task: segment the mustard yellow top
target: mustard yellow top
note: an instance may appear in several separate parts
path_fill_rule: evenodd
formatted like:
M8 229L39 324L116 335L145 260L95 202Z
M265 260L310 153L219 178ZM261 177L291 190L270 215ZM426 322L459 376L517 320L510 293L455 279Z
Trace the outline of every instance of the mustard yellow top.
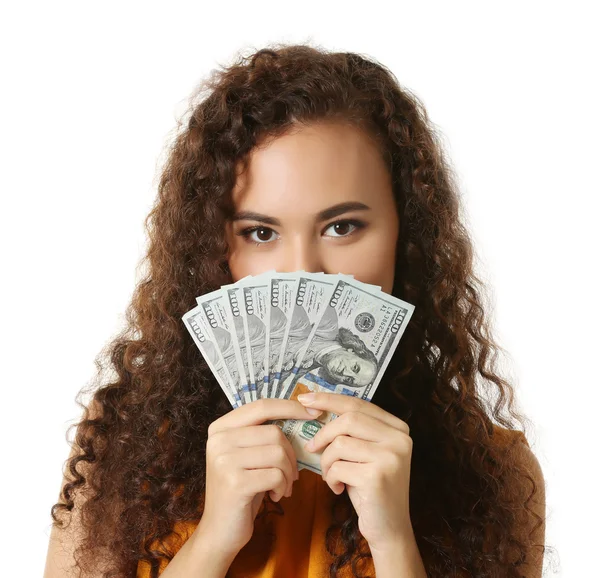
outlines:
M331 502L335 495L321 476L304 468L299 473L299 479L294 482L291 497L283 497L279 502L284 510L284 515L268 514L276 538L274 542L256 530L251 539L237 555L227 573L227 578L279 578L283 576L298 578L327 578L330 564L333 560L325 548L325 534L331 523ZM181 543L168 542L168 546L176 552L193 532L197 524L176 522L175 529L182 537ZM136 578L150 578L150 565L145 561L139 561ZM361 562L361 571L367 571L374 575L372 559L368 558ZM348 564L341 575L351 577L352 573ZM167 561L161 561L159 574L163 572L167 565Z

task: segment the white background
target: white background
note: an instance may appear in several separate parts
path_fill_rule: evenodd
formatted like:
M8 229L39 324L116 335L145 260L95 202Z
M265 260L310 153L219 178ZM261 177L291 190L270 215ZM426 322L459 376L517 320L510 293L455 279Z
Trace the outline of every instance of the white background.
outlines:
M519 406L535 425L528 438L542 465L547 485L547 544L558 551L547 575L586 576L596 568L598 513L595 430L600 385L595 363L599 342L597 302L598 196L598 20L592 15L593 2L407 2L354 4L346 2L237 3L165 2L159 6L146 2L22 2L3 5L0 21L2 80L0 116L2 299L3 488L2 543L10 547L3 561L3 575L40 576L43 570L50 527L50 506L56 501L68 448L64 432L81 415L74 396L95 374L94 357L120 327L135 283L135 269L146 245L142 222L154 200L158 171L164 148L192 90L213 68L231 61L239 50L250 51L270 42L310 42L330 49L360 52L375 57L422 99L445 144L460 180L469 225L494 307L489 311L498 343L510 353L504 365L515 380Z

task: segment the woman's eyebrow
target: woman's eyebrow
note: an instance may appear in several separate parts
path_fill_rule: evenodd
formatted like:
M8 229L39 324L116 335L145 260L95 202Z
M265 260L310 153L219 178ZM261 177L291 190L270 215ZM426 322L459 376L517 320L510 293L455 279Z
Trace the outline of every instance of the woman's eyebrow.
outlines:
M317 214L317 222L325 221L350 211L363 210L370 210L370 207L360 202L343 202L323 210ZM279 220L273 217L252 211L239 211L232 217L232 221L246 220L257 221L267 224L276 226L280 226L281 224Z

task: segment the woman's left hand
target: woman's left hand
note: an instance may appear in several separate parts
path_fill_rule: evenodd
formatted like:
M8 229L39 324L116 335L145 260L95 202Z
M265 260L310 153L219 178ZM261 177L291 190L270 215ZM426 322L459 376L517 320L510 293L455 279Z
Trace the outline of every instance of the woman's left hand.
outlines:
M304 406L333 412L340 416L322 427L311 441L304 446L307 451L316 452L325 448L321 456L322 477L336 494L342 494L345 485L351 501L359 517L359 529L371 548L384 550L413 534L409 511L409 490L412 444L408 424L372 403L348 395L322 392L317 392L312 402L297 398Z

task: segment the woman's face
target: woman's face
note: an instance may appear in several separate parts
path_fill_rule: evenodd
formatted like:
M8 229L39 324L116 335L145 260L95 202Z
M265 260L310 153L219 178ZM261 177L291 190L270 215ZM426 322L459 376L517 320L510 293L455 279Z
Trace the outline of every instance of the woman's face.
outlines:
M228 261L234 282L248 275L255 275L273 269L279 272L298 271L352 274L359 281L381 286L383 291L391 293L394 281L395 251L398 234L398 218L392 192L391 178L376 146L358 129L340 124L325 123L300 128L296 132L274 139L266 146L252 149L247 172L240 174L232 192L235 213L226 230L230 252Z

